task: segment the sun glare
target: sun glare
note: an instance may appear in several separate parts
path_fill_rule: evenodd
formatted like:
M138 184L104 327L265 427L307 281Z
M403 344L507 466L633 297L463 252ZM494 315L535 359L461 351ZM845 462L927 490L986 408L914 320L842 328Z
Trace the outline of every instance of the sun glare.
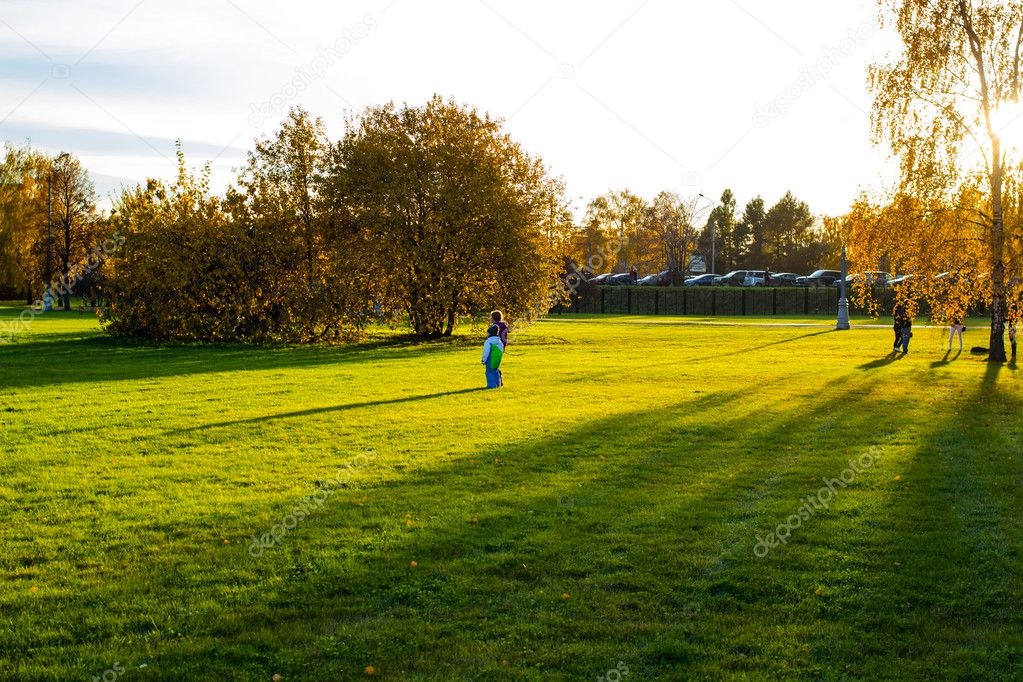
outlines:
M993 114L993 123L997 134L1005 146L1017 149L1023 149L1023 103L1017 102L1008 102L1001 105Z

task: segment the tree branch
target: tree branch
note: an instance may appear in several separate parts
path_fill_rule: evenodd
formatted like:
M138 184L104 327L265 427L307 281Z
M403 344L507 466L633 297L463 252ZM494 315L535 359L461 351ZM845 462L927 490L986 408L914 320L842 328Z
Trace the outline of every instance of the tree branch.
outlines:
M1021 20L1016 43L1014 54L1012 85L1012 94L1013 100L1018 102L1020 97L1020 62L1021 46L1023 46L1023 22Z

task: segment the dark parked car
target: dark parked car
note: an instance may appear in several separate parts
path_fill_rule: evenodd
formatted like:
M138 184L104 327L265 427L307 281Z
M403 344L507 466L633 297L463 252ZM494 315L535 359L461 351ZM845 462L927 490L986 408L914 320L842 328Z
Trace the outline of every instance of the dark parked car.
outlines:
M808 276L797 278L797 285L810 287L821 286L830 286L841 277L841 272L833 270L818 270Z
M684 280L684 286L713 286L715 283L718 277L717 275L708 273L690 277Z
M589 284L597 285L601 285L605 284L607 279L612 275L609 274L600 274L588 280Z
M632 277L629 273L623 273L621 274L611 275L602 283L611 286L625 286L634 284Z
M637 281L637 284L641 286L666 286L670 284L670 280L669 271L666 270L659 273L649 275Z
M800 275L793 273L776 273L772 272L770 275L770 279L769 286L785 287L786 286L796 286L796 282Z
M741 270L736 270L724 275L718 277L714 284L721 286L742 286L748 276L755 273L757 271Z
M854 284L864 280L873 286L885 287L888 286L893 277L890 273L879 271L872 271L865 273L848 274L846 278L847 287L851 287ZM840 286L840 278L833 283L833 286Z

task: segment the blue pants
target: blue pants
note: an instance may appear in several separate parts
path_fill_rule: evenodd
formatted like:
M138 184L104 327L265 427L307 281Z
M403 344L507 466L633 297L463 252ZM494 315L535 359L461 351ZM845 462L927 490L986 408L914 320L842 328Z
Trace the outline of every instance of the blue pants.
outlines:
M487 368L485 371L486 373L487 389L495 389L501 387L503 383L500 370Z
M902 332L900 341L902 348L902 353L908 353L909 344L912 336L912 327L905 327L900 331Z

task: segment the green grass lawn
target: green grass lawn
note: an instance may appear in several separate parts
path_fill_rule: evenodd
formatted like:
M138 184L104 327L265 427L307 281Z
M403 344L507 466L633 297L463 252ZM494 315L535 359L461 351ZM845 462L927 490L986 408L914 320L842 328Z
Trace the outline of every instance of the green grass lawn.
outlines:
M233 680L462 679L669 680L732 677L973 679L1023 676L1022 393L1017 368L943 352L944 332L919 328L907 357L890 355L890 330L749 326L690 325L680 318L560 318L519 334L506 357L504 390L484 393L478 334L423 345L380 331L359 347L340 349L138 344L106 338L86 313L40 316L14 343L0 346L0 678L20 680ZM867 461L819 512L791 520L825 484L851 472L849 461ZM788 539L759 558L756 543L789 522ZM986 345L986 331L972 327L966 345ZM18 311L0 310L0 326Z

